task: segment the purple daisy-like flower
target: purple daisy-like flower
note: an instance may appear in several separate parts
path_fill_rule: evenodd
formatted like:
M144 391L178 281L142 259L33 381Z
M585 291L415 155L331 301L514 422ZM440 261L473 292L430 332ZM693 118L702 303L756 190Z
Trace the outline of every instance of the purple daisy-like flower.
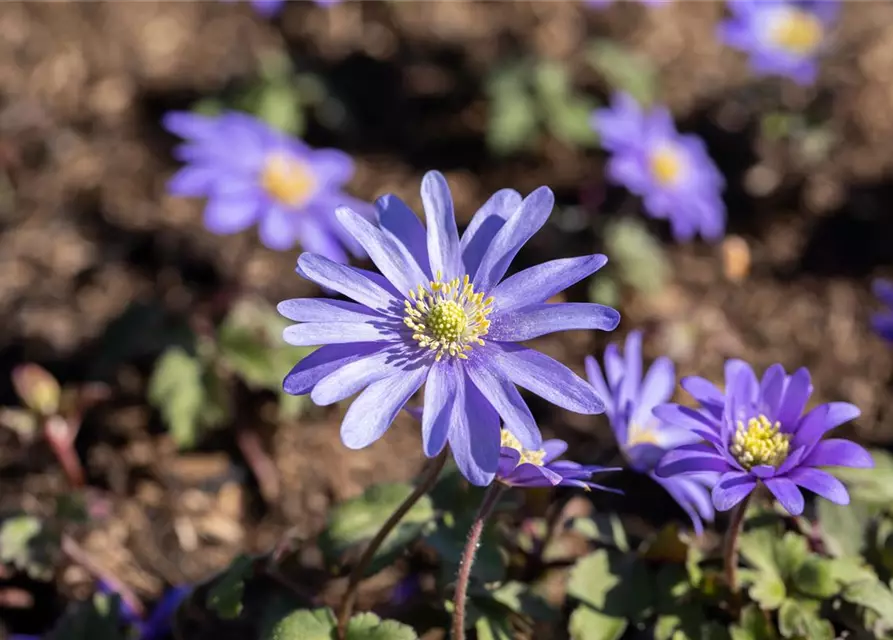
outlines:
M606 169L608 179L623 186L643 199L644 208L653 218L669 220L674 237L681 242L690 240L698 233L706 240L715 241L724 235L726 213L721 194L725 186L725 181L710 157L702 140L698 136L678 134L668 109L657 106L645 112L637 101L625 92L613 95L611 108L595 110L591 124L599 134L602 147L612 154Z
M603 8L608 6L614 4L615 0L584 0L586 5L596 8ZM668 4L674 0L639 0L640 4L651 6L658 6Z
M759 482L763 484L791 515L800 515L805 505L800 488L807 489L837 504L848 504L849 496L845 486L836 478L818 467L834 466L864 468L873 467L873 459L863 447L844 439L821 439L826 432L859 416L859 409L850 403L836 402L819 405L804 415L803 411L812 392L810 374L804 367L789 376L779 363L769 367L759 381L750 366L741 360L731 359L725 365L725 394L704 378L692 377L683 379L682 385L702 406L698 410L674 404L664 404L655 409L654 414L670 424L687 428L704 440L700 443L684 445L666 454L657 469L657 474L666 477L682 473L713 472L721 474L712 489L713 504L718 511L729 510L747 497Z
M430 171L422 180L421 193L428 227L398 198L390 194L377 200L378 225L345 207L338 208L337 218L359 242L383 275L335 263L323 256L305 253L298 260L299 275L352 299L353 303L320 299L297 299L281 302L278 312L297 323L284 331L284 340L293 345L324 345L299 363L284 379L285 392L310 395L316 405L330 405L362 391L347 411L341 427L342 442L352 450L366 447L381 437L410 397L425 383L422 434L424 453L433 458L448 442L460 470L474 485L490 484L500 461L500 416L525 448L540 449L543 440L532 414L515 385L523 387L568 410L590 414L603 412L604 406L592 388L566 366L518 342L569 329L615 329L620 314L610 307L585 303L545 304L550 297L597 271L608 260L601 255L561 259L534 266L503 280L509 265L524 244L549 219L555 196L544 186L524 198L510 188L496 192L479 210L459 239L450 190L442 174Z
M756 73L787 76L804 85L813 83L818 71L816 59L827 43L827 34L839 11L839 3L834 0L731 0L727 3L732 13L732 18L722 23L719 28L719 36L727 45L750 53L751 64Z
M289 250L297 241L305 249L339 262L348 261L347 250L357 256L364 255L361 247L337 221L334 212L337 205L348 204L362 211L371 211L371 207L344 193L343 186L353 175L354 166L350 156L333 149L312 149L299 140L273 129L263 122L246 114L229 112L219 116L206 116L185 112L171 112L164 117L164 127L187 141L173 152L186 165L171 178L167 188L173 195L209 198L204 215L205 226L214 233L229 234L242 231L255 224L264 245L273 250Z
M875 331L883 338L889 341L893 342L893 282L884 280L876 280L873 284L873 290L876 296L886 308L882 311L873 315L872 320L872 324Z
M590 482L592 474L616 471L620 469L588 465L582 465L576 462L558 459L568 448L567 443L559 439L545 440L539 450L525 449L509 430L503 428L501 436L501 445L499 463L496 480L507 486L529 488L563 486L573 486L587 490L596 489L618 493L622 491Z
M681 445L698 442L701 438L685 428L666 424L653 415L653 409L671 399L675 386L675 370L673 362L669 358L661 357L655 360L643 377L642 332L633 330L627 337L623 354L613 343L606 348L604 359L607 378L603 373L596 359L590 356L586 358L586 371L591 384L605 401L607 415L618 446L633 470L647 475L667 491L691 519L695 531L699 536L703 531L703 521L713 521L714 511L707 486L716 481L715 472L662 478L654 474L654 468L667 451Z

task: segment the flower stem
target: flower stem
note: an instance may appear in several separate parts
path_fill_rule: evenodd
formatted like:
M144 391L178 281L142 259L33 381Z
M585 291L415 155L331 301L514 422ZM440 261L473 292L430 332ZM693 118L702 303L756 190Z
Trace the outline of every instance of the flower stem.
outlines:
M747 495L735 508L732 514L730 523L725 535L724 548L724 566L727 585L733 596L733 600L737 598L738 589L737 576L739 549L739 538L743 529L745 513L751 496Z
M425 475L415 489L393 513L370 542L350 574L347 589L340 604L337 617L338 637L343 640L348 622L351 616L356 598L359 585L377 550L392 531L419 499L433 487L446 462L448 450L444 448L440 455L434 459Z
M454 608L452 640L465 640L465 610L467 598L467 591L473 565L484 527L486 521L505 489L504 485L494 481L485 494L474 521L471 526L461 558L454 598Z

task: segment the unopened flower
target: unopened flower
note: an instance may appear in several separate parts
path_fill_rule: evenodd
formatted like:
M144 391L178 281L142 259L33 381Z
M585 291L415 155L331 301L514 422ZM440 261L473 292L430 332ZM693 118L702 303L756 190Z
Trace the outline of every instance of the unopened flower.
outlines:
M749 53L752 67L757 73L787 76L801 84L812 84L817 74L817 57L826 46L828 33L839 11L839 3L835 0L730 0L727 4L732 13L732 18L722 23L719 29L720 37L726 44Z
M557 459L567 450L567 443L558 439L545 440L539 450L525 449L509 430L503 428L498 471L496 475L496 480L508 486L529 488L563 486L574 486L587 490L596 489L619 493L620 491L590 482L592 474L616 471L620 469L580 464L575 462Z
M607 178L643 198L643 206L651 217L668 220L676 241L689 241L698 233L706 240L717 240L724 234L726 213L721 194L725 186L725 181L710 157L702 140L697 136L679 134L666 107L654 107L646 111L628 94L618 93L613 96L611 108L595 110L591 124L599 134L602 147L612 154L606 168Z
M864 468L873 466L872 457L863 447L844 439L821 439L826 432L859 416L859 409L850 403L838 402L819 405L804 415L804 409L812 392L810 374L804 367L789 376L780 364L770 366L759 381L750 366L742 361L732 359L725 364L725 393L701 377L686 377L681 384L701 405L699 410L672 404L661 405L655 409L655 415L671 424L686 428L704 440L700 443L684 445L666 454L656 472L664 477L690 473L713 472L721 474L712 490L713 503L717 510L726 511L748 496L759 483L763 484L792 516L801 514L805 505L801 488L809 490L837 504L849 504L849 495L843 483L819 467L834 466Z
M363 256L361 247L336 220L335 207L346 203L362 211L368 206L343 193L343 185L353 176L354 166L350 156L333 149L312 149L299 140L273 129L260 120L243 113L229 112L213 117L184 112L171 112L164 117L164 127L187 141L175 150L175 156L187 164L170 179L168 189L173 195L208 198L204 218L206 227L216 234L236 233L256 224L262 243L273 250L290 249L297 241L305 249L339 262L348 261L346 250L358 256Z
M648 475L669 493L691 519L695 531L699 536L703 531L703 521L713 521L714 511L707 486L715 481L715 473L709 473L661 478L654 473L654 468L667 451L680 445L697 442L701 438L684 428L666 424L652 414L653 408L670 400L675 386L675 369L672 361L665 357L656 359L643 377L642 336L641 331L633 331L627 337L623 354L613 343L606 348L604 359L606 378L595 357L586 357L586 369L590 382L605 401L607 415L618 445L633 470Z
M590 414L605 410L593 389L563 364L518 343L554 332L572 329L615 329L620 316L613 308L587 303L546 303L552 296L597 271L607 260L601 255L561 259L535 266L502 280L510 264L523 245L549 219L555 196L543 186L522 200L518 193L508 189L497 192L477 212L460 240L453 211L453 201L444 176L432 171L423 177L421 193L427 220L427 231L413 212L393 194L379 199L377 226L348 208L339 208L337 218L364 248L383 276L337 263L309 252L299 256L297 271L302 276L354 300L296 299L279 303L280 314L298 323L285 330L284 341L294 345L324 345L300 362L285 378L284 391L295 395L309 393L316 404L329 405L361 392L347 411L341 427L342 442L351 449L364 448L381 437L410 397L425 383L422 429L423 451L430 457L436 456L448 442L460 470L473 484L489 485L498 469L500 450L500 417L527 449L540 449L543 440L532 414L515 386L521 386L568 410Z
M872 319L872 324L875 330L880 336L889 341L893 342L893 282L884 280L878 280L874 282L873 289L876 296L886 308L882 311L874 315Z

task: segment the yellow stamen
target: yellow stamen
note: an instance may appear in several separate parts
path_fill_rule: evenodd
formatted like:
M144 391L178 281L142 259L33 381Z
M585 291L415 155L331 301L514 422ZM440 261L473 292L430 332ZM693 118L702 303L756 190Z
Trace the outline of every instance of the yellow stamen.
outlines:
M275 154L268 158L261 172L260 179L262 187L271 197L283 204L290 206L298 206L307 202L316 188L316 179L307 164L295 157L283 154Z
M738 421L736 430L729 450L742 466L748 470L757 465L769 465L777 468L788 457L790 446L790 435L779 432L780 422L771 423L765 415L760 415L749 420L746 425L743 421Z
M780 14L770 33L770 40L779 47L793 54L804 56L812 54L819 47L824 35L824 27L818 17L811 12L795 7L786 7Z
M670 186L678 182L682 173L683 168L682 153L673 145L664 145L659 147L651 154L650 161L650 168L653 175L657 182L664 186Z
M520 456L519 464L532 464L536 466L543 466L546 453L544 449L536 450L532 450L524 449L518 439L506 429L501 429L501 447L511 448L519 452Z
M468 275L444 283L439 271L427 286L420 284L417 289L408 292L409 299L404 303L404 322L413 332L412 336L422 347L436 352L436 360L440 361L445 355L467 360L466 352L471 350L474 345L485 345L481 337L488 333L490 322L487 317L492 311L493 297L484 299L484 294L475 292Z
M626 446L630 448L637 445L646 444L659 445L657 434L653 424L643 426L636 423L630 423L628 427L628 433Z

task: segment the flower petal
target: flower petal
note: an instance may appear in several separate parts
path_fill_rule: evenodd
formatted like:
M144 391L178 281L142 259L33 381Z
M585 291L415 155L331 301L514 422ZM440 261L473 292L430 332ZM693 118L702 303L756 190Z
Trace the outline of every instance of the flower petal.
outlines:
M488 335L489 339L504 342L518 342L561 331L592 329L610 331L617 327L620 319L619 313L611 307L593 303L556 303L552 304L535 304L504 313L493 313Z
M490 293L494 299L494 308L496 312L501 313L532 304L544 302L558 293L589 276L606 264L607 258L600 254L579 257L552 260L521 271L509 277L497 285Z
M502 189L493 194L475 214L463 234L460 243L463 263L467 273L473 282L482 258L493 239L506 222L521 204L522 198L517 191L510 189Z
M298 260L298 273L306 278L327 289L335 291L379 312L387 313L397 302L391 294L366 276L362 271L348 266L336 263L324 257L313 254L303 253Z
M554 203L554 196L551 190L546 187L540 187L527 196L518 208L496 235L484 254L473 282L476 291L489 292L497 285L506 272L510 264L521 248L545 223L551 213Z
M829 431L860 416L861 412L855 405L844 402L833 402L815 407L800 420L791 442L791 447L811 446L818 441Z
M618 403L622 406L629 406L631 411L635 408L639 396L639 392L642 380L642 332L634 330L628 334L624 345L623 356L623 377L620 383Z
M765 371L760 383L760 393L765 407L761 409L773 423L777 419L777 415L781 404L783 392L785 387L784 383L786 374L784 368L781 364L774 364Z
M376 201L375 205L379 218L379 224L383 232L395 240L406 260L413 259L429 280L433 277L430 268L427 245L427 237L425 228L421 221L411 209L398 197L392 194L388 194L381 197Z
M521 455L519 451L515 449L507 447L501 447L499 463L496 475L501 478L508 476L519 464Z
M566 452L568 446L565 441L558 439L551 439L543 442L541 447L545 454L543 458L543 464L550 464Z
M421 195L427 223L427 243L431 272L436 275L439 271L445 281L464 275L461 262L461 255L451 193L445 178L440 172L430 171L422 178Z
M845 439L828 439L820 441L804 459L801 465L810 467L827 466L836 466L856 468L874 468L874 462L869 452L860 445Z
M424 394L424 406L422 418L422 428L423 450L426 456L431 457L438 455L446 444L455 412L464 411L465 407L461 400L460 390L456 387L462 384L463 374L452 358L435 363L428 374Z
M346 364L326 376L318 382L311 392L311 398L316 405L325 406L338 402L359 392L372 383L387 377L400 374L406 360L397 358L394 348L380 350Z
M277 310L283 317L296 322L332 322L336 323L351 322L363 322L383 318L367 307L352 302L320 298L298 298L282 301L277 306Z
M243 231L256 222L259 218L260 204L255 194L243 194L238 196L224 197L217 195L210 198L204 210L203 221L206 228L213 233L217 234L226 235Z
M730 465L720 454L710 449L709 445L685 445L676 449L667 452L663 457L655 470L656 474L661 477L668 477L682 473L703 472L707 471L714 472L726 472L730 470Z
M524 463L517 466L507 477L502 479L505 484L516 487L524 488L551 487L559 485L564 479L561 474L545 467L528 463Z
M850 498L847 490L841 481L830 474L821 470L801 467L790 472L788 476L795 484L816 494L836 504L843 505L849 504Z
M877 279L872 282L872 290L875 296L882 302L889 307L893 307L893 281L887 280Z
M586 356L584 363L588 380L595 390L597 395L602 399L605 404L609 416L613 414L614 410L614 404L613 397L609 390L605 379L597 360L591 356ZM618 444L623 444L618 439Z
M325 345L314 351L297 363L285 377L283 384L284 391L292 395L300 395L308 393L321 380L334 371L348 364L384 348L381 343L355 343L351 344L341 344Z
M712 490L712 499L714 507L718 511L727 511L734 507L753 491L756 486L756 480L746 472L729 472L723 474Z
M668 424L688 429L704 438L715 445L720 446L722 443L719 432L719 425L710 417L698 410L672 403L665 403L654 408L653 415Z
M294 246L297 234L296 212L279 206L275 205L268 208L261 217L258 226L258 235L263 245L270 249L277 251L282 251L290 249Z
M714 508L710 496L709 490L701 484L685 476L677 476L670 478L662 478L653 473L648 475L665 490L671 496L690 518L696 535L703 535L703 520L712 521L714 517Z
M584 414L597 414L604 412L604 404L596 395L592 387L580 378L567 367L548 356L531 349L511 344L491 343L482 348L476 348L473 353L479 352L481 357L485 357L487 363L514 383L565 409Z
M764 480L764 484L778 501L791 515L796 516L802 514L804 506L804 498L801 492L795 483L786 477L775 477Z
M708 410L714 417L719 418L722 416L725 399L724 395L711 381L699 376L689 376L682 378L680 384L683 389L698 401L704 409Z
M194 164L185 166L179 170L168 180L166 189L171 195L190 197L200 197L208 194L218 178L218 172L209 164Z
M375 342L396 341L400 339L400 335L391 327L379 322L308 322L288 326L283 332L283 338L285 342L294 346L313 346L331 344L361 342Z
M485 486L492 482L499 464L500 454L500 439L499 417L488 401L484 398L473 384L463 384L464 396L461 400L457 397L456 402L464 402L464 410L456 412L456 419L451 426L449 438L450 447L460 472L474 485Z
M341 426L341 438L344 445L351 449L361 449L371 444L380 438L392 423L397 414L413 394L421 387L427 373L427 367L416 367L372 383L356 398L347 411Z
M654 408L658 405L667 402L672 396L675 386L675 367L673 361L666 357L659 357L650 366L640 387L635 409L632 418L633 422L644 426L652 417Z
M784 394L775 419L781 423L783 432L793 432L802 414L812 390L810 375L806 368L800 368L788 379Z
M518 439L525 449L539 449L543 443L542 435L530 410L513 383L508 378L498 375L497 371L487 366L479 358L469 358L464 369L471 381L499 414L508 430Z

